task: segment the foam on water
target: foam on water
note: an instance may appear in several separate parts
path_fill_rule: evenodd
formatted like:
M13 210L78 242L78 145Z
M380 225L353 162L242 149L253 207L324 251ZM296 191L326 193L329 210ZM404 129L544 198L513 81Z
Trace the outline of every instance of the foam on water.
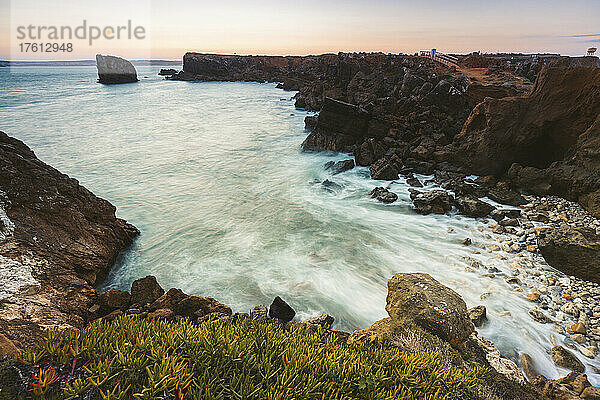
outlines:
M363 328L385 316L386 281L396 272L426 272L460 293L469 306L486 305L490 321L478 332L493 341L504 354L516 361L522 351L532 355L541 373L552 378L567 374L554 366L549 355L551 326L536 323L526 314L531 305L500 277L488 278L464 269L470 265L469 257L509 275L514 256L501 252L472 254L473 248L460 244L466 236L487 247L495 243L476 228L482 223L462 216L418 216L412 211L407 184L401 179L389 188L400 196L397 202L387 206L369 198L369 190L383 183L370 180L368 169L360 167L334 176L322 167L327 161L346 159L346 155L301 152L299 146L307 134L303 128L304 112L293 109L292 92L285 92L267 84L165 82L156 77L159 67L138 68L141 83L107 87L95 83L95 69L86 67L21 69L0 70L0 82L9 89L1 94L2 130L28 143L41 159L77 179L96 194L109 200L118 207L118 215L136 225L142 232L132 249L124 255L104 286L128 289L132 281L148 274L156 275L163 287L181 287L185 292L212 296L240 311L246 311L256 304L267 304L279 294L297 310L300 319L325 312L336 317L336 328L350 330ZM342 186L340 190L327 190L319 183L327 178ZM599 377L588 367L591 382ZM591 361L580 357L589 367ZM503 253L507 260L496 258ZM491 294L482 300L481 293Z

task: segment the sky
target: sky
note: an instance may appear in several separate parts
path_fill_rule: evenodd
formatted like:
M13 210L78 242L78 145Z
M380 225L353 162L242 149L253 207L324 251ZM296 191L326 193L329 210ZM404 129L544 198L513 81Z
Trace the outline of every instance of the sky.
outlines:
M590 47L600 45L600 0L476 0L395 0L345 0L326 0L206 1L180 0L171 2L166 0L65 0L51 1L29 0L0 0L0 59L91 59L96 53L113 54L129 58L180 59L186 51L218 53L300 55L345 51L374 51L411 53L432 48L449 53L465 53L473 51L494 52L559 53L567 55L582 55ZM88 39L67 38L60 40L35 36L18 37L18 27L62 26L79 27L85 19L87 29L91 26L113 33L117 26L125 26L129 22L144 29L144 38L96 39L90 44ZM72 44L72 51L41 52L25 51L21 44L29 42Z

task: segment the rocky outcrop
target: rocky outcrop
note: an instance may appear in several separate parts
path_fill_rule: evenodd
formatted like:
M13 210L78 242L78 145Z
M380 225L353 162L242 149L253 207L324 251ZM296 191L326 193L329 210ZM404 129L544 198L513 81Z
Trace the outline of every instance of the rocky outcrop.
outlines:
M436 214L444 214L452 209L453 198L449 193L444 190L434 190L423 192L413 189L409 189L411 199L414 205L415 211L420 214L425 215L433 213Z
M595 282L600 282L600 237L593 229L585 228L575 228L565 224L557 228L546 228L540 231L538 235L538 245L541 253L545 259L550 265L568 275Z
M370 196L371 198L375 198L379 201L387 204L395 202L398 198L397 194L394 193L383 187L376 187L370 192Z
M136 82L138 81L136 69L130 62L122 58L114 56L97 54L96 57L96 63L99 77L98 82L105 84L115 84Z
M160 69L159 73L157 74L160 76L171 76L177 74L178 71L174 69Z
M515 185L536 194L555 194L574 200L598 190L600 186L600 85L600 68L588 67L547 67L540 73L532 92L529 96L498 99L486 99L475 108L467 120L460 134L454 139L455 160L473 173L500 176L507 173Z
M26 344L35 341L46 327L52 326L81 328L85 321L88 305L95 296L94 286L107 274L120 252L128 247L138 233L136 228L115 216L115 207L107 201L97 197L73 179L40 161L25 144L0 132L0 199L5 233L0 243L0 330L10 339Z
M388 290L386 310L395 324L414 324L446 341L456 348L466 341L474 331L474 327L469 316L465 303L458 294L440 283L427 274L419 273L398 273L388 281Z

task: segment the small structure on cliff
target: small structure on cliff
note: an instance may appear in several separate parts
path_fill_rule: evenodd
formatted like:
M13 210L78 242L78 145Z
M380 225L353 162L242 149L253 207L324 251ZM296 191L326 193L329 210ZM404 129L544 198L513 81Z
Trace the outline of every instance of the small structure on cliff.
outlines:
M136 82L138 81L135 67L128 61L122 58L114 56L97 54L96 59L98 74L99 78L97 82L105 84L114 84Z
M589 47L591 48L588 48L587 52L587 56L594 56L597 50L597 48L593 47Z

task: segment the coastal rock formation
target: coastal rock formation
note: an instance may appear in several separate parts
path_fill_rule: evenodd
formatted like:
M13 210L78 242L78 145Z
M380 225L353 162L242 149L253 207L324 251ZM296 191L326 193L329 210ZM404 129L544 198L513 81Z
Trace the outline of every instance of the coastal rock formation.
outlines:
M588 228L574 228L565 224L557 229L553 228L546 228L540 231L538 235L538 245L541 253L547 262L555 268L563 272L568 275L595 282L600 282L600 235L596 234L595 230Z
M595 192L600 186L600 68L590 67L546 67L539 75L532 93L528 96L499 99L486 99L474 109L454 143L455 151L454 160L474 173L501 176L508 172L513 183L522 189L539 194L555 194L574 200Z
M46 327L82 327L87 314L87 307L96 294L93 287L109 272L119 253L130 245L138 232L136 228L115 216L115 207L107 201L95 196L76 181L39 160L25 144L0 132L0 201L3 212L4 234L0 244L0 330L10 339L25 343L34 342Z
M135 82L138 81L136 69L130 62L122 58L114 56L97 54L96 57L96 61L99 79L98 80L99 83L108 84L115 84Z
M414 324L450 343L454 348L465 342L474 331L474 327L469 316L465 303L458 294L440 283L427 274L419 273L398 273L388 281L388 290L386 310L395 323L405 323Z
M394 193L383 187L376 187L370 192L370 196L371 198L375 198L381 202L388 204L391 203L395 202L398 198L397 194Z
M410 197L413 202L415 209L417 213L425 215L433 213L436 214L444 214L452 209L453 198L449 193L444 190L434 190L423 192L413 189L409 189Z

